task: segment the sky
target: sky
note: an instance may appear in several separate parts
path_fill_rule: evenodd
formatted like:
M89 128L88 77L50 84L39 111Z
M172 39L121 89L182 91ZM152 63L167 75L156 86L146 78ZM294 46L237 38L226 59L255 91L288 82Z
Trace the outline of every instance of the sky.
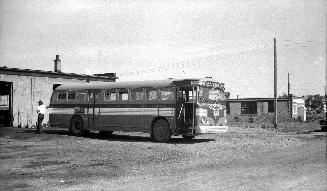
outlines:
M231 92L231 98L273 97L274 92L274 46L273 39L276 38L278 79L278 94L287 93L287 74L290 74L291 93L297 96L313 94L324 94L326 83L326 16L327 1L322 0L160 0L48 0L0 0L0 66L16 68L53 71L55 55L60 55L62 66L62 72L83 74L116 73L119 81L168 79L169 78L199 78L210 76L219 81L225 83L226 90Z

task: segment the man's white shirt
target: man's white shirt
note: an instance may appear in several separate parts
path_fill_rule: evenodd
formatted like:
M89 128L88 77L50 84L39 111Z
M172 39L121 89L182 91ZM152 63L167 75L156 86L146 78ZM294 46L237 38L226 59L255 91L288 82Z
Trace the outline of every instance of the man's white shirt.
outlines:
M38 113L45 114L46 108L46 106L44 105L39 105L37 108Z

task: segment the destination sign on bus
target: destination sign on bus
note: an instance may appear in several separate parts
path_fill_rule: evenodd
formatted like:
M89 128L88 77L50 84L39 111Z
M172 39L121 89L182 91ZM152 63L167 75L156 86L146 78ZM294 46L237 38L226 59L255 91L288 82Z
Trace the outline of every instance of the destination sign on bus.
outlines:
M194 81L193 80L192 85L198 85L210 88L219 89L224 91L225 90L224 83L215 82L211 81Z

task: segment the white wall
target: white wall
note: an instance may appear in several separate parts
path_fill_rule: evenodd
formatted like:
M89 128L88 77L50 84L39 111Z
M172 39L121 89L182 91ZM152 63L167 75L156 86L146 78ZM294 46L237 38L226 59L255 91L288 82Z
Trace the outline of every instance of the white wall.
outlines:
M43 101L44 105L49 106L50 100L52 93L53 84L74 83L86 83L86 81L84 80L69 79L55 78L42 77L26 76L12 75L0 74L0 81L13 82L13 118L14 116L13 126L15 127L19 126L24 127L35 127L37 116L36 109L38 105L38 101L41 99ZM48 111L42 123L47 123L49 119Z

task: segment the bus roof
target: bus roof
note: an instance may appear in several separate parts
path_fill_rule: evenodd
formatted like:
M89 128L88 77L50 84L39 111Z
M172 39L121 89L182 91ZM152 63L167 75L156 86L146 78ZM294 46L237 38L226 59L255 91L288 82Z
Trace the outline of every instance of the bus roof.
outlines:
M213 81L211 78L210 80L206 79L195 78L193 79L172 79L158 80L136 81L114 82L92 82L85 84L64 84L56 88L56 90L73 90L94 89L102 89L123 88L147 88L151 87L155 88L162 87L185 86L190 86L192 85L192 81L196 81L197 82L202 80L209 81Z

